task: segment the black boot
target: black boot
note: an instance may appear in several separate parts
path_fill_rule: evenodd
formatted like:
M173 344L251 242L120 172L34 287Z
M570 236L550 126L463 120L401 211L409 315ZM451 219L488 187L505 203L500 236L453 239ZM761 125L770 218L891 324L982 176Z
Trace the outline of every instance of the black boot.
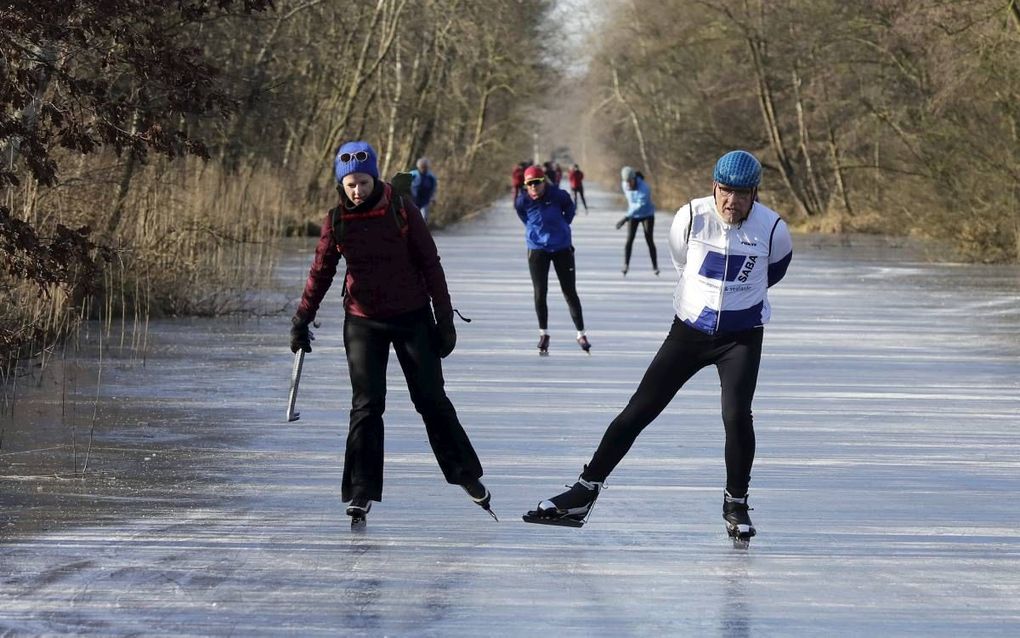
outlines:
M498 521L498 519L495 514L491 509L490 505L491 501L491 494L487 488L477 479L475 479L461 485L461 486L473 501Z
M750 509L747 503L747 496L737 497L731 496L729 491L724 491L723 515L728 533L732 538L743 539L749 539L757 533L748 514Z
M537 346L539 351L539 354L543 356L548 355L548 351L550 342L550 337L547 333L546 335L541 335Z
M364 522L371 508L372 503L370 499L363 497L354 497L351 501L346 510L346 514L351 517L352 525Z
M603 482L589 481L584 479L582 474L578 481L566 491L550 499L541 501L536 509L524 515L524 520L528 522L579 527L583 525L595 502L603 486Z

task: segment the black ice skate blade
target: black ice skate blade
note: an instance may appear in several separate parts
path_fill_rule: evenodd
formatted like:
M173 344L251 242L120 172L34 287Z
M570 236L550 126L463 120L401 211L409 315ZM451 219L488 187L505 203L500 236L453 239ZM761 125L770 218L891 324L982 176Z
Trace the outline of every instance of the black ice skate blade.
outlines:
M526 522L545 525L560 526L579 528L583 526L585 521L573 518L566 517L558 518L551 518L537 515L535 512L529 512L523 515L522 519Z
M548 350L539 350L539 356L548 356L549 354Z
M367 518L363 516L351 516L351 527L352 531L361 531L365 529L367 525Z

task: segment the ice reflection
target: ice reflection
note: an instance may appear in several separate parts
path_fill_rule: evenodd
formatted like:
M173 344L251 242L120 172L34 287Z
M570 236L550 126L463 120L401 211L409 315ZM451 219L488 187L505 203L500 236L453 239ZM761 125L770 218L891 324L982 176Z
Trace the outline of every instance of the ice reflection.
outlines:
M731 560L723 580L723 598L721 602L719 614L719 635L730 638L744 638L752 635L751 601L748 600L749 572L747 568L748 556L739 556Z

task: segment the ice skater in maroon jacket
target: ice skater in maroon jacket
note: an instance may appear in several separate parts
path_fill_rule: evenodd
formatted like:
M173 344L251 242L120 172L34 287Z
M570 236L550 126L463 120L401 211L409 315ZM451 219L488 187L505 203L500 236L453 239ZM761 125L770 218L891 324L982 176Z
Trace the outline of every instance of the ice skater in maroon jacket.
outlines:
M435 243L420 213L409 197L397 194L392 185L379 179L376 151L366 141L345 142L337 151L334 164L340 203L325 216L310 272L291 328L291 350L311 352L309 327L334 279L341 256L345 261L343 339L353 393L342 483L342 501L351 503L346 512L356 520L364 519L374 501L382 501L384 448L383 414L385 407L386 371L390 347L395 351L415 407L423 420L431 446L447 482L463 487L474 502L489 511L490 493L481 482L482 466L445 390L441 361L453 351L456 341L451 300Z

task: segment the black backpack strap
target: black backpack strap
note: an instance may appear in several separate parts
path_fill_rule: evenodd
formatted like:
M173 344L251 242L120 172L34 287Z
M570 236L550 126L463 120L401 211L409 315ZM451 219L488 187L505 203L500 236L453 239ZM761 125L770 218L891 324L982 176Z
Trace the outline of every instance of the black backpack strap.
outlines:
M330 222L331 228L335 246L342 256L344 250L344 244L346 229L346 222L343 218L341 205L329 210ZM341 298L345 297L347 293L347 271L345 270L342 283L341 294Z
M330 221L334 242L340 252L342 253L344 244L346 229L346 223L343 218L341 206L337 206L329 211Z
M389 205L389 211L396 225L401 237L406 237L407 231L407 219L406 206L403 195L398 193L394 190L391 197Z
M692 203L689 203L689 222L685 237L685 243L689 243L690 234L693 224L693 208Z

